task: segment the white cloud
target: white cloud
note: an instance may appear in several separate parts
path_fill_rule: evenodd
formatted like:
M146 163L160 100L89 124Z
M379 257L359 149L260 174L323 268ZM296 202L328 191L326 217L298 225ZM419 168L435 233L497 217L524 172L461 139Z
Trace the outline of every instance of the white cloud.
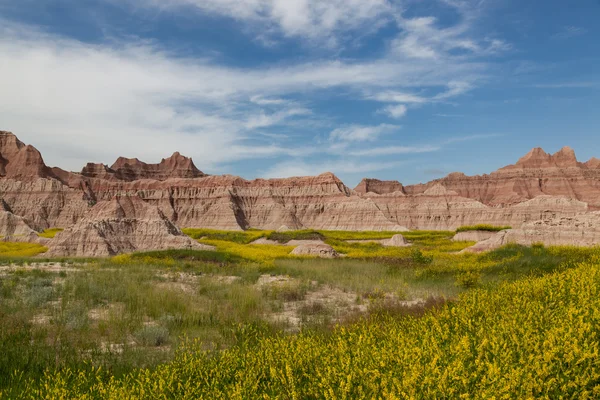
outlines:
M289 102L290 101L284 99L278 98L270 98L264 97L260 95L255 95L250 98L250 101L258 105L264 106L281 105L288 104Z
M390 19L393 5L387 0L231 0L128 0L135 8L143 5L158 8L164 11L177 11L183 9L196 8L200 13L231 18L246 24L255 33L257 40L269 45L273 45L273 37L277 34L287 37L300 38L329 46L336 46L338 36L346 32L369 29L376 25L381 26L381 20Z
M405 105L401 104L399 105L387 106L382 110L380 111L386 114L390 117L395 119L399 119L405 116L407 112L407 108Z
M77 170L87 161L110 162L120 155L132 156L153 162L177 150L194 157L197 165L208 172L223 172L219 167L225 164L251 158L302 156L325 151L312 149L310 138L320 135L304 128L304 142L286 146L257 144L251 139L255 129L277 126L287 127L332 120L327 111L311 106L311 111L304 106L324 92L338 90L335 94L353 99L360 97L389 104L397 116L406 112L406 107L437 101L434 95L426 96L422 93L438 93L445 98L458 95L473 87L489 68L489 64L467 57L453 57L446 42L461 40L463 48L475 41L463 26L451 34L436 27L432 19L399 20L403 40L412 35L421 40L417 32L432 32L440 37L422 45L432 48L436 55L432 60L402 55L393 48L379 58L355 61L343 61L332 56L306 61L284 63L248 68L236 68L219 64L213 60L184 58L148 41L114 41L103 44L90 44L48 33L0 19L0 56L2 60L0 108L1 128L12 130L24 140L37 146L50 164ZM165 9L191 6L211 15L227 16L252 25L257 33L268 34L273 30L284 36L314 40L339 41L348 32L398 17L388 0L210 0L143 0L147 4ZM398 126L381 124L372 126L351 125L332 130L330 137L346 147L353 143L372 144L381 135L397 130ZM413 153L434 150L396 146L383 149L363 147L354 153L358 156Z
M245 127L248 129L262 128L281 124L286 120L293 117L309 115L313 112L305 108L291 108L284 110L280 111L269 114L262 112L258 115L253 116L246 122Z
M367 126L354 124L335 129L330 133L329 138L332 141L353 142L374 141L382 135L396 131L401 128L399 126L387 124L381 124L377 126Z
M448 88L447 91L440 93L433 97L433 100L443 100L461 95L467 92L472 89L473 85L467 82L457 81L452 81L447 84Z
M418 104L425 103L429 101L427 98L413 94L394 91L385 91L377 94L373 96L368 96L367 98L382 102L412 103L416 103Z

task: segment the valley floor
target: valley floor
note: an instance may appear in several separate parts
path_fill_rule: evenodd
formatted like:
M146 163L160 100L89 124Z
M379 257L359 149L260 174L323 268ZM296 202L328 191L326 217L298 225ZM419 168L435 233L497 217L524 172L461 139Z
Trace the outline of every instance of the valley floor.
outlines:
M470 398L509 398L550 397L564 393L571 398L593 398L600 394L600 320L600 249L510 245L485 254L457 253L473 242L452 242L453 232L404 232L410 247L386 247L370 240L388 239L397 232L224 232L205 230L185 230L191 237L217 248L217 252L177 250L123 255L107 259L44 259L41 245L0 243L0 397L5 398L287 398L430 398L466 395ZM289 240L322 240L346 256L335 260L290 256ZM262 237L272 244L251 244Z

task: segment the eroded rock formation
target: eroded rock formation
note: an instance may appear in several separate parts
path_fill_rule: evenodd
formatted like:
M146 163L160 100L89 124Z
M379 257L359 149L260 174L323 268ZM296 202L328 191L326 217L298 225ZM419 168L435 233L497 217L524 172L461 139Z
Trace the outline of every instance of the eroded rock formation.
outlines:
M296 247L291 253L292 255L301 256L312 256L322 258L336 258L341 256L329 245L325 244L303 244Z
M156 221L169 221L175 226L238 230L252 228L275 230L299 229L402 231L408 229L452 230L461 226L483 223L519 228L525 223L552 218L570 218L600 207L600 160L592 159L585 163L578 162L572 150L566 147L552 156L536 148L514 164L487 175L470 177L457 172L430 183L404 187L399 182L364 179L354 191L331 173L310 177L247 180L233 176L205 176L194 164L192 160L177 153L157 164L148 164L136 159L119 158L111 167L103 164L87 164L78 174L46 166L40 153L34 147L25 145L9 132L0 132L0 196L4 209L19 217L36 232L49 227L75 228L79 223L88 225L77 227L98 242L113 228L128 237L142 230L142 223L119 226L115 220ZM132 216L123 201L116 205L113 198L138 198L151 208L134 207L136 214ZM111 218L98 218L97 212L105 207L116 207ZM127 249L127 244L112 250L102 244L94 252L110 253ZM112 225L89 225L111 219ZM163 217L156 218L156 211Z
M548 246L556 245L575 246L592 246L600 244L600 212L599 211L576 215L572 217L549 216L540 220L532 221L522 225L521 228L502 231L487 239L482 241L471 247L463 250L467 252L480 252L492 250L500 247L506 244L512 243L529 246L536 243L542 243Z
M500 169L487 175L469 177L461 173L453 173L444 178L425 184L404 187L405 194L416 194L423 193L432 186L440 184L464 197L474 199L490 206L504 206L513 205L542 195L563 196L588 203L591 209L600 210L600 160L593 158L585 163L578 162L573 151L570 147L565 147L556 153L551 155L538 148L533 149L515 164Z
M48 256L93 257L113 256L117 254L148 250L179 249L196 249L213 250L211 246L202 245L182 233L158 208L148 204L137 196L116 197L110 201L100 203L92 208L85 218L63 232L59 233L49 245Z
M403 193L404 188L400 182L396 181L382 181L377 179L365 178L356 186L354 190L358 193L363 194L369 193L382 194L388 194L396 192Z

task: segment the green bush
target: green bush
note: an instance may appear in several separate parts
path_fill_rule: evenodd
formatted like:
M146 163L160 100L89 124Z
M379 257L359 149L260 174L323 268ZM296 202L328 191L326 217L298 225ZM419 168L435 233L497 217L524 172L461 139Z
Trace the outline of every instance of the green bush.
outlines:
M433 256L428 256L424 255L422 251L416 248L412 250L411 257L414 263L420 265L430 265L433 261Z
M296 230L298 231L278 232L273 232L268 235L267 238L281 243L287 243L292 240L325 240L325 236L321 233L317 231L313 230Z
M136 331L135 337L139 344L146 346L150 346L159 347L168 343L169 339L169 331L167 328L160 326L150 325L144 327L137 332Z
M498 232L504 230L513 229L509 226L495 226L487 224L477 224L479 225L465 226L459 227L456 231L456 233L462 232L473 231L479 231Z
M456 285L463 288L468 289L476 287L480 284L481 280L481 273L477 271L466 271L461 273L457 274L456 279Z

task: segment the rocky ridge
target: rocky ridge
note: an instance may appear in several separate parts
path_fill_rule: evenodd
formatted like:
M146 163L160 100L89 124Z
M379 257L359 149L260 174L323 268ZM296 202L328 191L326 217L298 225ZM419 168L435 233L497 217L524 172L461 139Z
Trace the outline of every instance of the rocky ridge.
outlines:
M524 224L549 218L570 218L600 207L600 160L592 159L585 163L578 162L572 150L565 148L552 156L536 148L514 164L487 175L470 177L457 172L423 185L402 186L399 182L365 179L353 191L331 172L310 177L247 180L233 176L207 176L196 167L192 160L177 153L157 164L147 164L136 159L119 158L111 167L101 164L87 164L78 174L46 166L41 155L36 149L21 142L10 132L0 132L0 197L5 210L19 217L36 232L51 227L70 228L85 220L107 220L96 211L120 198L138 198L149 208L137 207L135 217L112 217L108 219L157 220L157 212L177 227L197 227L229 230L256 229L299 229L401 231L408 229L452 230L462 226L482 223L520 227ZM128 232L135 233L137 229L131 228Z

